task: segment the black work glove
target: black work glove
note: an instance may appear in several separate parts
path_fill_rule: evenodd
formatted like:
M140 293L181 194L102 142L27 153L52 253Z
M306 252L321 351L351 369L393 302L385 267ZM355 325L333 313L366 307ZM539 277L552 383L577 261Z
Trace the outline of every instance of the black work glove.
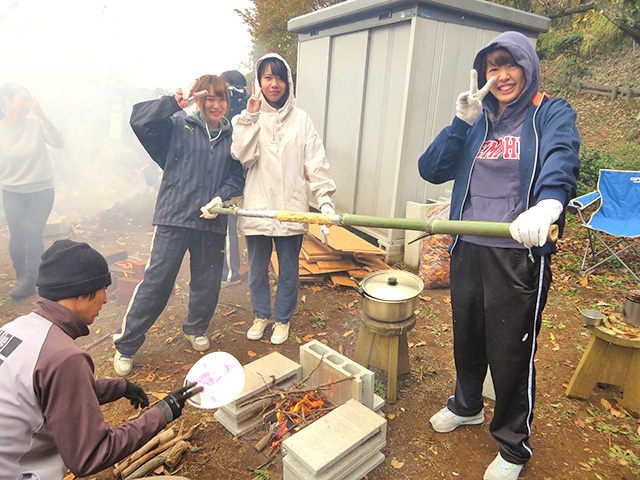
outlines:
M142 387L125 379L126 385L126 389L124 395L124 397L128 399L133 407L137 409L141 407L143 408L149 406L149 401L148 397L144 391Z
M181 414L186 400L205 389L202 387L198 387L196 382L190 382L183 387L169 394L157 404L157 407L161 409L165 415L168 423L178 418Z

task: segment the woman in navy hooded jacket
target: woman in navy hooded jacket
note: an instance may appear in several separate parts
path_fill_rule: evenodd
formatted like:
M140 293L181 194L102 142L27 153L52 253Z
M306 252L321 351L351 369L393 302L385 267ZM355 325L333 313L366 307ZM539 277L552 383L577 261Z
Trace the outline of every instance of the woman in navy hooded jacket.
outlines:
M530 41L519 32L507 32L498 36L477 53L471 73L470 90L458 96L454 121L438 135L419 160L419 170L423 179L436 184L453 180L450 219L459 220L510 222L511 239L464 235L454 237L451 247L451 293L454 335L454 354L457 376L455 391L445 407L429 420L437 432L448 433L460 425L476 425L484 422L482 391L484 378L489 365L496 394L495 412L489 428L501 451L487 469L484 479L517 479L523 466L533 455L529 441L535 391L534 358L542 314L551 280L550 255L556 251L555 243L546 240L551 224L558 222L561 234L564 224L564 208L575 192L579 163L580 138L575 125L576 113L566 101L538 93L540 73L539 60Z

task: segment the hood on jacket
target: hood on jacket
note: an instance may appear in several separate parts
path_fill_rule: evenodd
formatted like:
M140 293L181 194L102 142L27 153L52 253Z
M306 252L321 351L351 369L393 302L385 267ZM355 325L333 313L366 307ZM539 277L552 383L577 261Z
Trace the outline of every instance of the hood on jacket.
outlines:
M258 72L261 62L268 58L275 58L280 60L285 64L287 71L288 92L288 96L283 106L279 109L283 114L293 109L295 105L294 87L291 69L286 60L276 53L268 53L261 57L256 64L255 76L259 81ZM261 93L262 101L263 99L261 110L272 111L277 110L268 103L263 93Z
M507 107L511 110L518 109L522 106L528 106L538 92L540 79L540 64L539 59L531 42L526 36L521 33L513 31L507 31L497 36L486 46L479 51L476 56L472 67L478 72L480 72L482 63L487 53L498 48L504 48L508 50L515 59L518 64L524 69L526 81L524 88L516 100ZM485 107L495 114L498 110L498 100L490 93L482 100ZM478 88L482 88L486 83L486 78L478 76Z

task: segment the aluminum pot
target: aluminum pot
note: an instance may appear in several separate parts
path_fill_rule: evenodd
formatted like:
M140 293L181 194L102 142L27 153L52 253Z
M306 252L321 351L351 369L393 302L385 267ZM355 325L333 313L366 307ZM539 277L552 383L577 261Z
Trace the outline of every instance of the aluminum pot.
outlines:
M387 323L400 322L405 320L412 316L416 308L418 297L424 288L424 283L421 278L412 273L400 270L384 270L371 273L360 282L358 289L363 298L362 303L363 313L374 320Z
M636 326L640 326L640 290L632 290L627 293L623 310L622 318L623 322Z

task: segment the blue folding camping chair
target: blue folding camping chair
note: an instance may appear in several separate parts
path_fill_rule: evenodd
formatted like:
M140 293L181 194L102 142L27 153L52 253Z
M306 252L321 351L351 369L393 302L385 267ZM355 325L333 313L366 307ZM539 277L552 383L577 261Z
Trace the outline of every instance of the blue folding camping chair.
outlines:
M640 245L640 172L609 170L604 169L599 172L598 190L573 199L569 202L569 206L576 208L581 219L581 226L587 228L588 238L580 273L587 273L606 262L610 260L616 260L626 268L636 280L640 281L639 277L629 265L629 260L623 261L622 254L635 253L636 258L640 257L639 249ZM584 210L588 207L595 204L599 199L600 205L587 222L584 216ZM585 269L589 257L595 264ZM602 259L603 255L609 255Z

